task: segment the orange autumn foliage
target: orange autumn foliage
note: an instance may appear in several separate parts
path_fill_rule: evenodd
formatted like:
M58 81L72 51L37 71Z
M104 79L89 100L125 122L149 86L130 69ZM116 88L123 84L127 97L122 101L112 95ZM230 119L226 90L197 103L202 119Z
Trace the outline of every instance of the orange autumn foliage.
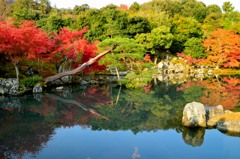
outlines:
M226 30L222 29L218 29L214 31L213 31L209 37L203 41L203 46L206 47L207 59L204 60L203 63L211 66L220 67L240 67L240 36L233 31Z

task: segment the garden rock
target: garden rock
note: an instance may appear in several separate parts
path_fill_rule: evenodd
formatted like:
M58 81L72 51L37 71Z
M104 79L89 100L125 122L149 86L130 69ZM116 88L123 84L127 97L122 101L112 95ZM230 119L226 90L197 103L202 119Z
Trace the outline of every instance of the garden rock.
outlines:
M15 78L7 78L9 79L4 79L0 80L0 94L4 94L17 95L19 94L19 81Z
M216 106L206 107L206 114L207 122L207 126L214 127L212 126L216 126L217 122L213 119L216 117L224 114L224 110L222 105L220 105Z
M204 105L201 103L195 102L190 103L186 104L184 108L182 122L184 126L191 127L206 127L206 113Z
M34 86L33 90L33 93L42 93L43 89L40 83L38 83Z
M218 122L217 127L218 130L226 132L239 133L240 133L240 121L238 120L230 120L226 121L222 120L224 121Z

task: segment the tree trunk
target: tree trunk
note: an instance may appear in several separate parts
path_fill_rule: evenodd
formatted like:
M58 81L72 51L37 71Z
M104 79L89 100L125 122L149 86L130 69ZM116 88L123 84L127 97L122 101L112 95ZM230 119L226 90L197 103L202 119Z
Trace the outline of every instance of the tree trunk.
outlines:
M14 63L14 66L16 74L17 81L19 81L19 70L17 64L18 63Z
M156 56L154 59L154 63L156 66L158 58Z
M88 61L84 63L80 66L77 68L76 69L63 72L59 73L55 75L51 76L45 78L44 81L47 83L54 81L64 76L74 75L81 72L87 67L91 65L97 61L102 57L115 49L117 45L114 45L112 48L97 55L96 57L92 58Z

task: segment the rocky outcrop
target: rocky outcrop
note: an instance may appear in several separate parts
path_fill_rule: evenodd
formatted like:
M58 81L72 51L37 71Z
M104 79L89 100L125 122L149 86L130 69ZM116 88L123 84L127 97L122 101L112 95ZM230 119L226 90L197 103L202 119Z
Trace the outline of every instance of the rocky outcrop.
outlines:
M217 129L221 131L226 132L226 131L229 132L240 133L240 120L233 120L225 121L223 120L217 123Z
M19 94L19 81L15 78L7 78L9 79L4 79L0 80L0 94L4 94L17 95Z
M38 83L33 87L33 91L32 89L33 93L42 93L43 91L43 89L40 83Z
M216 117L224 114L224 110L222 105L220 105L216 106L206 107L206 114L207 122L207 126L212 127L216 126L217 125L217 121L213 119Z
M183 113L182 124L187 127L215 127L219 130L223 132L238 134L239 136L240 132L240 113L233 112L229 111L224 111L223 106L221 105L205 107L203 104L197 102L193 102L185 105Z
M193 103L188 103L184 108L182 122L184 126L191 127L206 127L206 113L204 105L200 103L196 102L191 102Z

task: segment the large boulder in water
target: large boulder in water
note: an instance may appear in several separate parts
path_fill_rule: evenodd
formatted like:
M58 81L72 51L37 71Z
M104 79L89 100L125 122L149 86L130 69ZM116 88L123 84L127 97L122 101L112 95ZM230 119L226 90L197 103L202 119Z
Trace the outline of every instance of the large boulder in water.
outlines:
M183 113L182 123L184 126L191 127L206 127L206 113L204 105L201 103L196 102L192 102L185 105Z

